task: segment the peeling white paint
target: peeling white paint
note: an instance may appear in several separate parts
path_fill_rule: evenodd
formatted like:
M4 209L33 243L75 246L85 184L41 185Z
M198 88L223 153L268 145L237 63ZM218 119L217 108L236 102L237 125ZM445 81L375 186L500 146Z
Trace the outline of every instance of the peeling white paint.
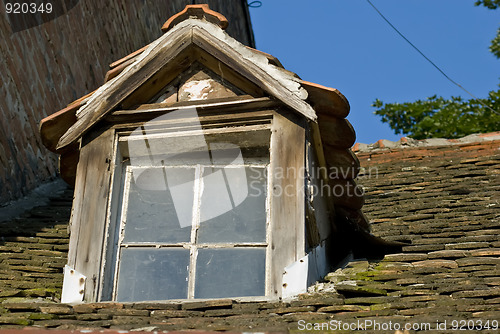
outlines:
M309 287L329 273L330 267L326 254L325 241L323 244L318 246L302 258L286 267L282 279L283 286L282 287L282 298L286 299L294 297L302 293L306 293Z
M302 88L299 79L286 71L282 71L277 67L269 63L269 61L265 55L256 52L246 47L241 43L227 34L217 26L211 23L196 19L189 19L183 22L188 23L193 26L197 26L205 30L218 39L228 45L228 47L238 52L242 57L256 65L277 80L281 85L289 90L289 91L303 100L307 99L308 94L306 90Z
M200 100L207 99L212 89L212 84L213 80L209 79L202 80L195 80L188 82L182 86L180 93L188 100Z
M299 294L307 292L308 271L309 261L309 255L307 255L302 258L286 267L283 276L282 283L282 299L290 298Z

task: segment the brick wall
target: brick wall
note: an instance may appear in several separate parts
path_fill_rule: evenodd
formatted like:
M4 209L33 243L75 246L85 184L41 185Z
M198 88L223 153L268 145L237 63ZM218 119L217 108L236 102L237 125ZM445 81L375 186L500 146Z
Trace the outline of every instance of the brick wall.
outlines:
M164 1L142 0L120 1L80 0L70 11L54 20L32 28L13 33L2 8L0 24L0 117L0 204L21 197L40 184L55 177L57 173L57 157L44 148L39 137L38 126L41 119L63 108L69 103L100 86L110 63L149 43L161 35L160 27L169 17L183 9L186 4L191 4L192 0L174 0ZM245 1L227 0L206 0L212 9L223 13L230 22L228 33L248 45L253 44Z

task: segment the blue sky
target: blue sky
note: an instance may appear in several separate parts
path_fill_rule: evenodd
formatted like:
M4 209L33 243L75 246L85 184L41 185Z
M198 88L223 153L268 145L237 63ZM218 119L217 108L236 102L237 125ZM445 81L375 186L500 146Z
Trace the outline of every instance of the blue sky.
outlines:
M445 97L456 96L469 97L466 93L450 82L408 44L384 21L365 0L262 0L262 8L250 8L257 49L270 53L279 59L286 68L298 74L302 79L338 89L349 99L352 113L347 117L356 130L357 142L372 143L380 139L398 140L402 135L397 135L373 113L372 102L377 98L385 102L410 102L437 94ZM500 24L500 9L496 11L474 6L474 0L371 0L374 5L414 44L449 76L478 97L485 97L489 91L497 89L500 79L500 61L489 52L488 47Z

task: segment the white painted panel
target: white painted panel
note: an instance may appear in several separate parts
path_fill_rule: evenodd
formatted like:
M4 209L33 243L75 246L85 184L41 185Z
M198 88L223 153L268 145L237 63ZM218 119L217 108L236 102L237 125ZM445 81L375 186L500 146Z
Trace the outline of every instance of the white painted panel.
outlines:
M64 276L61 303L75 304L83 302L84 292L86 277L80 273L73 269L67 265L65 265L64 270Z
M292 297L302 293L305 293L307 290L309 259L309 254L296 261L285 268L283 276L282 297L284 299Z

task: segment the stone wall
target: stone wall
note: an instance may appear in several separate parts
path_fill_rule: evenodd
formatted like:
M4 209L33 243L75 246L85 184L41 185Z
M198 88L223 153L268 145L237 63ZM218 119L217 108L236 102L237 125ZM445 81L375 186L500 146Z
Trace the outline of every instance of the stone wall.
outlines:
M57 173L57 157L45 149L41 143L38 126L41 119L63 108L69 103L99 87L102 83L109 64L142 47L160 36L162 24L171 16L183 9L186 4L192 4L192 0L176 0L162 1L142 0L118 1L80 0L64 14L46 23L16 32L15 27L10 25L2 8L0 24L0 88L0 204L19 198L38 185L55 177ZM228 33L245 44L252 45L253 39L245 1L225 0L206 0L211 9L218 11L227 17L230 23Z

